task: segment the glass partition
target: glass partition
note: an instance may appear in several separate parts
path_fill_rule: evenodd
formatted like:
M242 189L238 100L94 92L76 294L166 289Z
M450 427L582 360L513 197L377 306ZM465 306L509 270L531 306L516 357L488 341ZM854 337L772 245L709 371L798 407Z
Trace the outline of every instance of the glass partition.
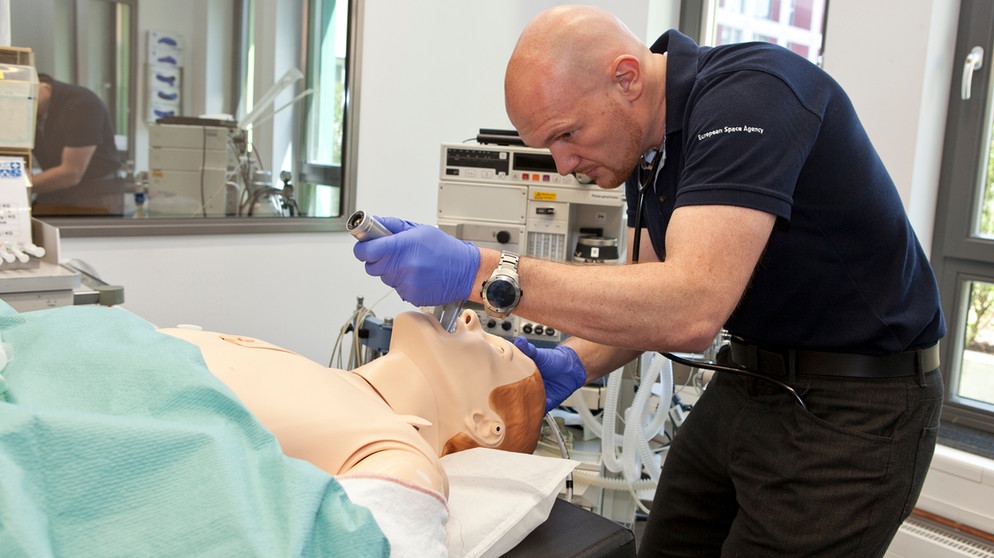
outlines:
M53 215L40 218L60 228L63 236L175 235L171 234L305 232L344 230L344 215L348 215L354 205L354 155L348 133L355 133L358 68L354 54L361 26L361 0L309 0L292 9L303 11L299 47L286 49L290 54L273 55L267 45L262 56L283 56L265 61L276 66L299 66L305 78L286 88L293 100L286 102L282 96L272 103L271 111L291 114L293 145L284 161L263 162L252 148L253 135L271 122L264 117L246 132L236 122L204 122L199 115L176 114L180 121L168 122L169 125L192 126L199 133L185 135L168 155L174 168L181 168L187 174L174 181L191 192L183 202L199 205L195 211L154 211L167 206L165 198L173 193L157 187L164 169L150 161L138 169L133 161L144 159L146 146L141 144L147 131L149 160L155 148L152 128L167 122L145 119L145 106L138 106L139 100L160 93L145 75L150 47L145 42L150 29L138 29L137 0L36 0L12 3L14 46L29 46L36 54L36 65L59 80L91 89L108 108L122 165L116 176L125 191L123 216L106 217L94 214ZM234 13L234 37L199 37L198 34L227 32L191 22L191 29L183 30L187 44L199 54L195 64L213 64L220 59L224 72L206 72L208 80L230 74L225 112L238 113L238 103L251 108L246 96L257 100L263 91L252 91L253 76L259 53L255 51L256 37L281 33L264 27L276 25L260 14L284 9L289 5L271 0L214 0L198 5L210 13ZM222 135L221 149L208 150L207 134L219 123ZM174 4L170 0L143 0L143 9L162 9L155 2ZM174 76L178 84L189 73L185 67ZM215 53L213 47L238 51L230 54ZM189 94L189 88L178 88L175 94ZM142 135L136 141L136 129L140 126ZM270 172L257 172L267 167L276 167Z

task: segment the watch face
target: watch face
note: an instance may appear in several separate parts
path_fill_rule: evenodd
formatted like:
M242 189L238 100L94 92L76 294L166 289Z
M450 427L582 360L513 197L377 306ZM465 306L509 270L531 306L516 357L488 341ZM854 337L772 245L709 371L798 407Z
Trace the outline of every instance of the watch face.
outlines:
M517 290L511 281L500 279L496 279L487 286L486 297L490 304L497 308L505 308L515 303L517 295Z

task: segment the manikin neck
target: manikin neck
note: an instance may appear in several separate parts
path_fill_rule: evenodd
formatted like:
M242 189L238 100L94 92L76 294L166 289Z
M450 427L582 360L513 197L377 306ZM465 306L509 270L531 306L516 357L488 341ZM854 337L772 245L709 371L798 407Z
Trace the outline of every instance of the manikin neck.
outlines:
M440 454L442 445L453 434L441 431L438 414L437 393L441 387L430 382L421 367L407 356L393 351L351 371L363 378L398 415L423 419L419 421L409 417L409 422L418 429L423 438Z

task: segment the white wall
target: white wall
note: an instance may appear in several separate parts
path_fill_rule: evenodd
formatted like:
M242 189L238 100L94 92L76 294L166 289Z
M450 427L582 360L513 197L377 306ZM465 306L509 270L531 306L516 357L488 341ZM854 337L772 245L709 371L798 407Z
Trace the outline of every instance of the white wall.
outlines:
M557 1L509 0L498 2L366 0L359 129L358 206L370 212L434 223L440 144L473 137L479 127L508 127L502 96L503 69L520 29L535 14ZM125 285L126 307L156 324L197 323L209 328L260 337L325 363L340 327L354 309L357 296L364 296L368 306L388 292L378 280L368 278L352 255L352 239L344 233L147 238L63 239L64 255L89 262L109 282ZM919 201L928 211L917 211L915 223L925 242L930 237L935 177L930 174L916 175L925 155L937 156L942 134L922 115L945 110L945 102L922 92L931 73L949 70L933 61L923 38L946 35L947 16L931 22L946 0L880 0L893 9L889 17L875 17L875 34L888 38L870 50L840 47L837 43L861 41L864 1L831 0L826 66L853 92L854 101L889 165L895 168L906 204L917 210ZM661 24L643 14L674 12L658 0L603 1L637 33ZM175 1L142 1L138 12L143 31L151 26L169 29L189 21ZM909 58L913 67L878 80L881 59ZM375 310L379 316L391 316L410 307L391 294ZM884 113L897 113L905 126L894 131L890 122L874 123Z
M953 51L959 6L959 0L877 0L870 2L855 0L832 0L829 4L823 67L842 84L852 98L856 109L897 185L927 255L931 252L936 197L940 170L941 152L954 59Z
M35 65L38 72L46 73L59 80L72 80L74 76L74 61L70 55L74 29L74 24L63 3L58 0L31 0L31 2L18 1L9 3L11 44L14 46L32 48L35 58Z

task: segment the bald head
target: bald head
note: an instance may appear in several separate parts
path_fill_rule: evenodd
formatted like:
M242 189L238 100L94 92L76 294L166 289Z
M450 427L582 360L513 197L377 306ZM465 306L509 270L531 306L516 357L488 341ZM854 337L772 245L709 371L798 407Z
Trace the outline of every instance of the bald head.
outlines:
M618 77L633 69L632 77L640 77L652 56L647 46L626 27L616 16L603 9L591 6L565 5L551 8L540 13L525 27L508 62L505 78L505 102L508 115L519 132L523 132L520 126L531 127L535 118L545 118L553 109L562 109L567 99L578 102L585 101L593 94L598 94L618 84Z
M596 172L598 185L616 187L631 170L642 152L661 141L665 96L665 62L663 56L657 56L612 13L593 6L557 6L540 13L525 27L508 62L504 84L507 115L527 145L552 149L560 174Z
M609 62L618 55L639 53L644 45L616 16L602 9L591 6L574 6L568 5L555 7L542 12L529 22L520 36L508 66L508 74L526 71L533 65L541 65L545 69L557 69L565 71L588 70Z

